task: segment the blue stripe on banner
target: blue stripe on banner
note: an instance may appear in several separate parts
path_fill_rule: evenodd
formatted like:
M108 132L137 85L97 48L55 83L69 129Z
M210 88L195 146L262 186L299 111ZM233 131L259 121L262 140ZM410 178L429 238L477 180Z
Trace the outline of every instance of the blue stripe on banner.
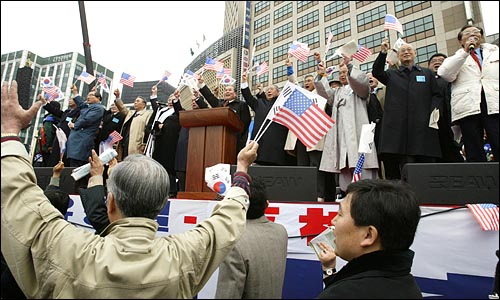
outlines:
M317 260L309 260L295 259L287 258L285 277L282 298L285 299L315 299L323 290L323 279L321 263Z

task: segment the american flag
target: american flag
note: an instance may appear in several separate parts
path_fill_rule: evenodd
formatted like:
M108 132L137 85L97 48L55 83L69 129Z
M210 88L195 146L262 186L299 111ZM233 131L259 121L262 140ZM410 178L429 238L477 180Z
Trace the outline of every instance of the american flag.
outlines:
M100 73L100 75L98 79L98 81L101 85L105 91L109 93L109 91L110 91L103 73Z
M112 145L117 142L123 139L123 138L115 129L114 131L110 133L110 134L106 140L105 143L109 145Z
M364 46L360 45L358 45L358 49L356 53L352 56L354 58L361 62L363 62L367 59L372 55L372 51L368 48Z
M499 207L494 204L488 203L482 203L480 204L468 204L466 205L471 211L483 230L499 230Z
M161 81L165 81L169 79L168 78L172 75L172 73L166 70L165 71L161 79Z
M229 75L230 77L232 73L232 69L228 68L223 68L219 71L218 70L216 74L216 78L218 78L219 79L224 77L224 75Z
M317 144L333 125L334 121L313 101L305 96L300 90L295 89L285 101L283 105L275 115L272 120L283 125L290 129L306 147L312 147Z
M260 64L260 65L256 67L256 74L257 76L261 76L263 74L267 73L269 70L268 65L266 61L265 61Z
M307 45L308 44L301 43L294 41L290 47L288 53L292 56L296 57L298 59L303 62L307 62L306 61L309 55L310 50Z
M353 175L352 182L356 182L360 180L361 178L362 170L365 158L365 157L364 153L360 153Z
M208 70L219 71L224 67L223 62L217 61L216 60L209 57L207 57L204 66L203 66L205 70Z
M59 94L59 88L56 86L51 86L49 87L43 86L42 89L43 92L49 95L48 99L51 100L58 98Z
M82 71L81 75L76 79L81 80L88 84L90 84L96 79L95 76L94 76L90 74L85 71Z
M396 17L390 14L386 14L385 18L384 29L385 30L395 30L403 34L403 29L402 25Z
M123 72L121 76L121 78L119 82L132 88L133 88L133 84L136 78L136 77L131 75L124 72Z

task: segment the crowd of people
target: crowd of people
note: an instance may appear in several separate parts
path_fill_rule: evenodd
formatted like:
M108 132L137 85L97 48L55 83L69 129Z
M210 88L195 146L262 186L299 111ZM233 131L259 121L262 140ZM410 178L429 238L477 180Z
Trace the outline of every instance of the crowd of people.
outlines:
M399 181L405 163L462 162L498 161L498 46L482 42L482 28L469 25L462 28L457 37L461 47L452 57L438 52L429 57L427 68L415 63L416 52L411 44L402 44L397 51L399 62L387 68L387 53L393 50L385 38L370 73L362 72L352 64L351 57L344 55L340 64L338 82L328 82L325 63L316 52L317 73L304 76L304 88L325 98L327 102L324 109L336 123L314 148L306 147L284 126L273 122L257 142L253 141L281 92L274 83L254 95L250 90L247 72L241 76L241 100L234 85L226 85L221 98L204 83L203 75L198 78L198 89L193 89L192 108L229 107L238 115L245 129L237 134L236 170L231 187L223 199L217 203L210 217L187 232L156 238L158 226L155 219L169 199L185 189L188 131L179 124L179 112L183 110L178 89L168 97L168 103L159 103L156 84L151 90L152 110L148 110L146 97L136 97L131 111L124 105L118 89L114 91L115 99L108 111L100 103L102 96L93 88L84 99L73 84L70 105L64 112L55 102L48 103L41 94L31 108L24 111L19 105L16 82L2 84L2 169L10 172L2 172L2 254L8 267L5 283L18 286L26 297L47 298L128 298L133 297L194 298L220 266L216 298L281 298L286 264L288 236L285 228L268 220L264 213L268 204L265 185L247 173L251 164L281 166L314 166L318 172L317 201L335 201L335 186L339 186L342 194L338 215L331 220L335 237L335 249L323 242L318 256L323 268L325 289L318 298L421 298L422 294L410 271L414 253L410 250L420 218L419 202L412 188ZM53 167L58 176L64 166L77 167L90 162L91 172L80 184L80 195L87 216L96 233L78 229L63 219L64 207L59 207L37 186L33 166L17 134L30 123L41 107L47 111L43 126L44 142L39 144L45 166ZM360 155L358 151L362 125L375 122L375 146L371 153L366 153L360 182L350 183ZM100 146L112 131L118 131L123 138L116 146L118 156L105 167L98 157ZM66 154L61 158L58 142L47 130L58 126L67 135ZM286 62L289 80L298 85L289 58ZM341 270L336 270L336 256L349 262ZM484 149L485 138L491 146L492 158L488 158ZM248 130L253 115L253 130Z

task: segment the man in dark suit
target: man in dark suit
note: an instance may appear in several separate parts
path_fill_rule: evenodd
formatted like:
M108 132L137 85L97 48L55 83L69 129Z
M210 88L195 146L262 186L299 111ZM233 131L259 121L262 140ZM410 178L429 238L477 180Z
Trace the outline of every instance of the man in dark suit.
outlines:
M120 111L117 107L115 103L112 103L110 109L105 112L102 121L95 143L95 150L99 153L99 149L100 143L106 140L113 131L120 133L125 117L125 113Z
M400 64L398 68L391 68L384 70L386 63L387 53L390 49L388 39L384 39L381 45L381 51L373 64L373 76L386 86L384 109L378 150L384 162L385 174L387 179L400 179L403 166L407 163L435 163L441 156L438 131L435 123L442 108L442 94L433 72L429 69L421 67L415 63L416 54L415 50L411 44L404 44L399 48L398 53Z
M248 134L248 129L251 119L249 108L246 102L237 99L237 93L234 85L227 85L225 86L222 99L218 99L210 90L206 85L202 76L200 76L198 80L199 91L212 107L223 107L227 106L233 110L237 114L239 118L243 123L244 128L243 132L237 133L237 139L236 154L245 147L246 142Z

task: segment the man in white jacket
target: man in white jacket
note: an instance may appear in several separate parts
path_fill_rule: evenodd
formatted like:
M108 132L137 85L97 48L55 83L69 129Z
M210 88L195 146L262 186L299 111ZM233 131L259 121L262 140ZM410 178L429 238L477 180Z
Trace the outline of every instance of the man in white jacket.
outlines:
M438 70L438 75L452 83L451 98L451 112L452 122L459 122L465 147L466 158L467 162L486 162L486 154L484 150L484 132L487 136L487 140L491 145L494 161L498 161L499 156L499 46L481 42L484 36L482 28L471 25L466 25L459 31L458 38L461 47L453 56L446 58Z

